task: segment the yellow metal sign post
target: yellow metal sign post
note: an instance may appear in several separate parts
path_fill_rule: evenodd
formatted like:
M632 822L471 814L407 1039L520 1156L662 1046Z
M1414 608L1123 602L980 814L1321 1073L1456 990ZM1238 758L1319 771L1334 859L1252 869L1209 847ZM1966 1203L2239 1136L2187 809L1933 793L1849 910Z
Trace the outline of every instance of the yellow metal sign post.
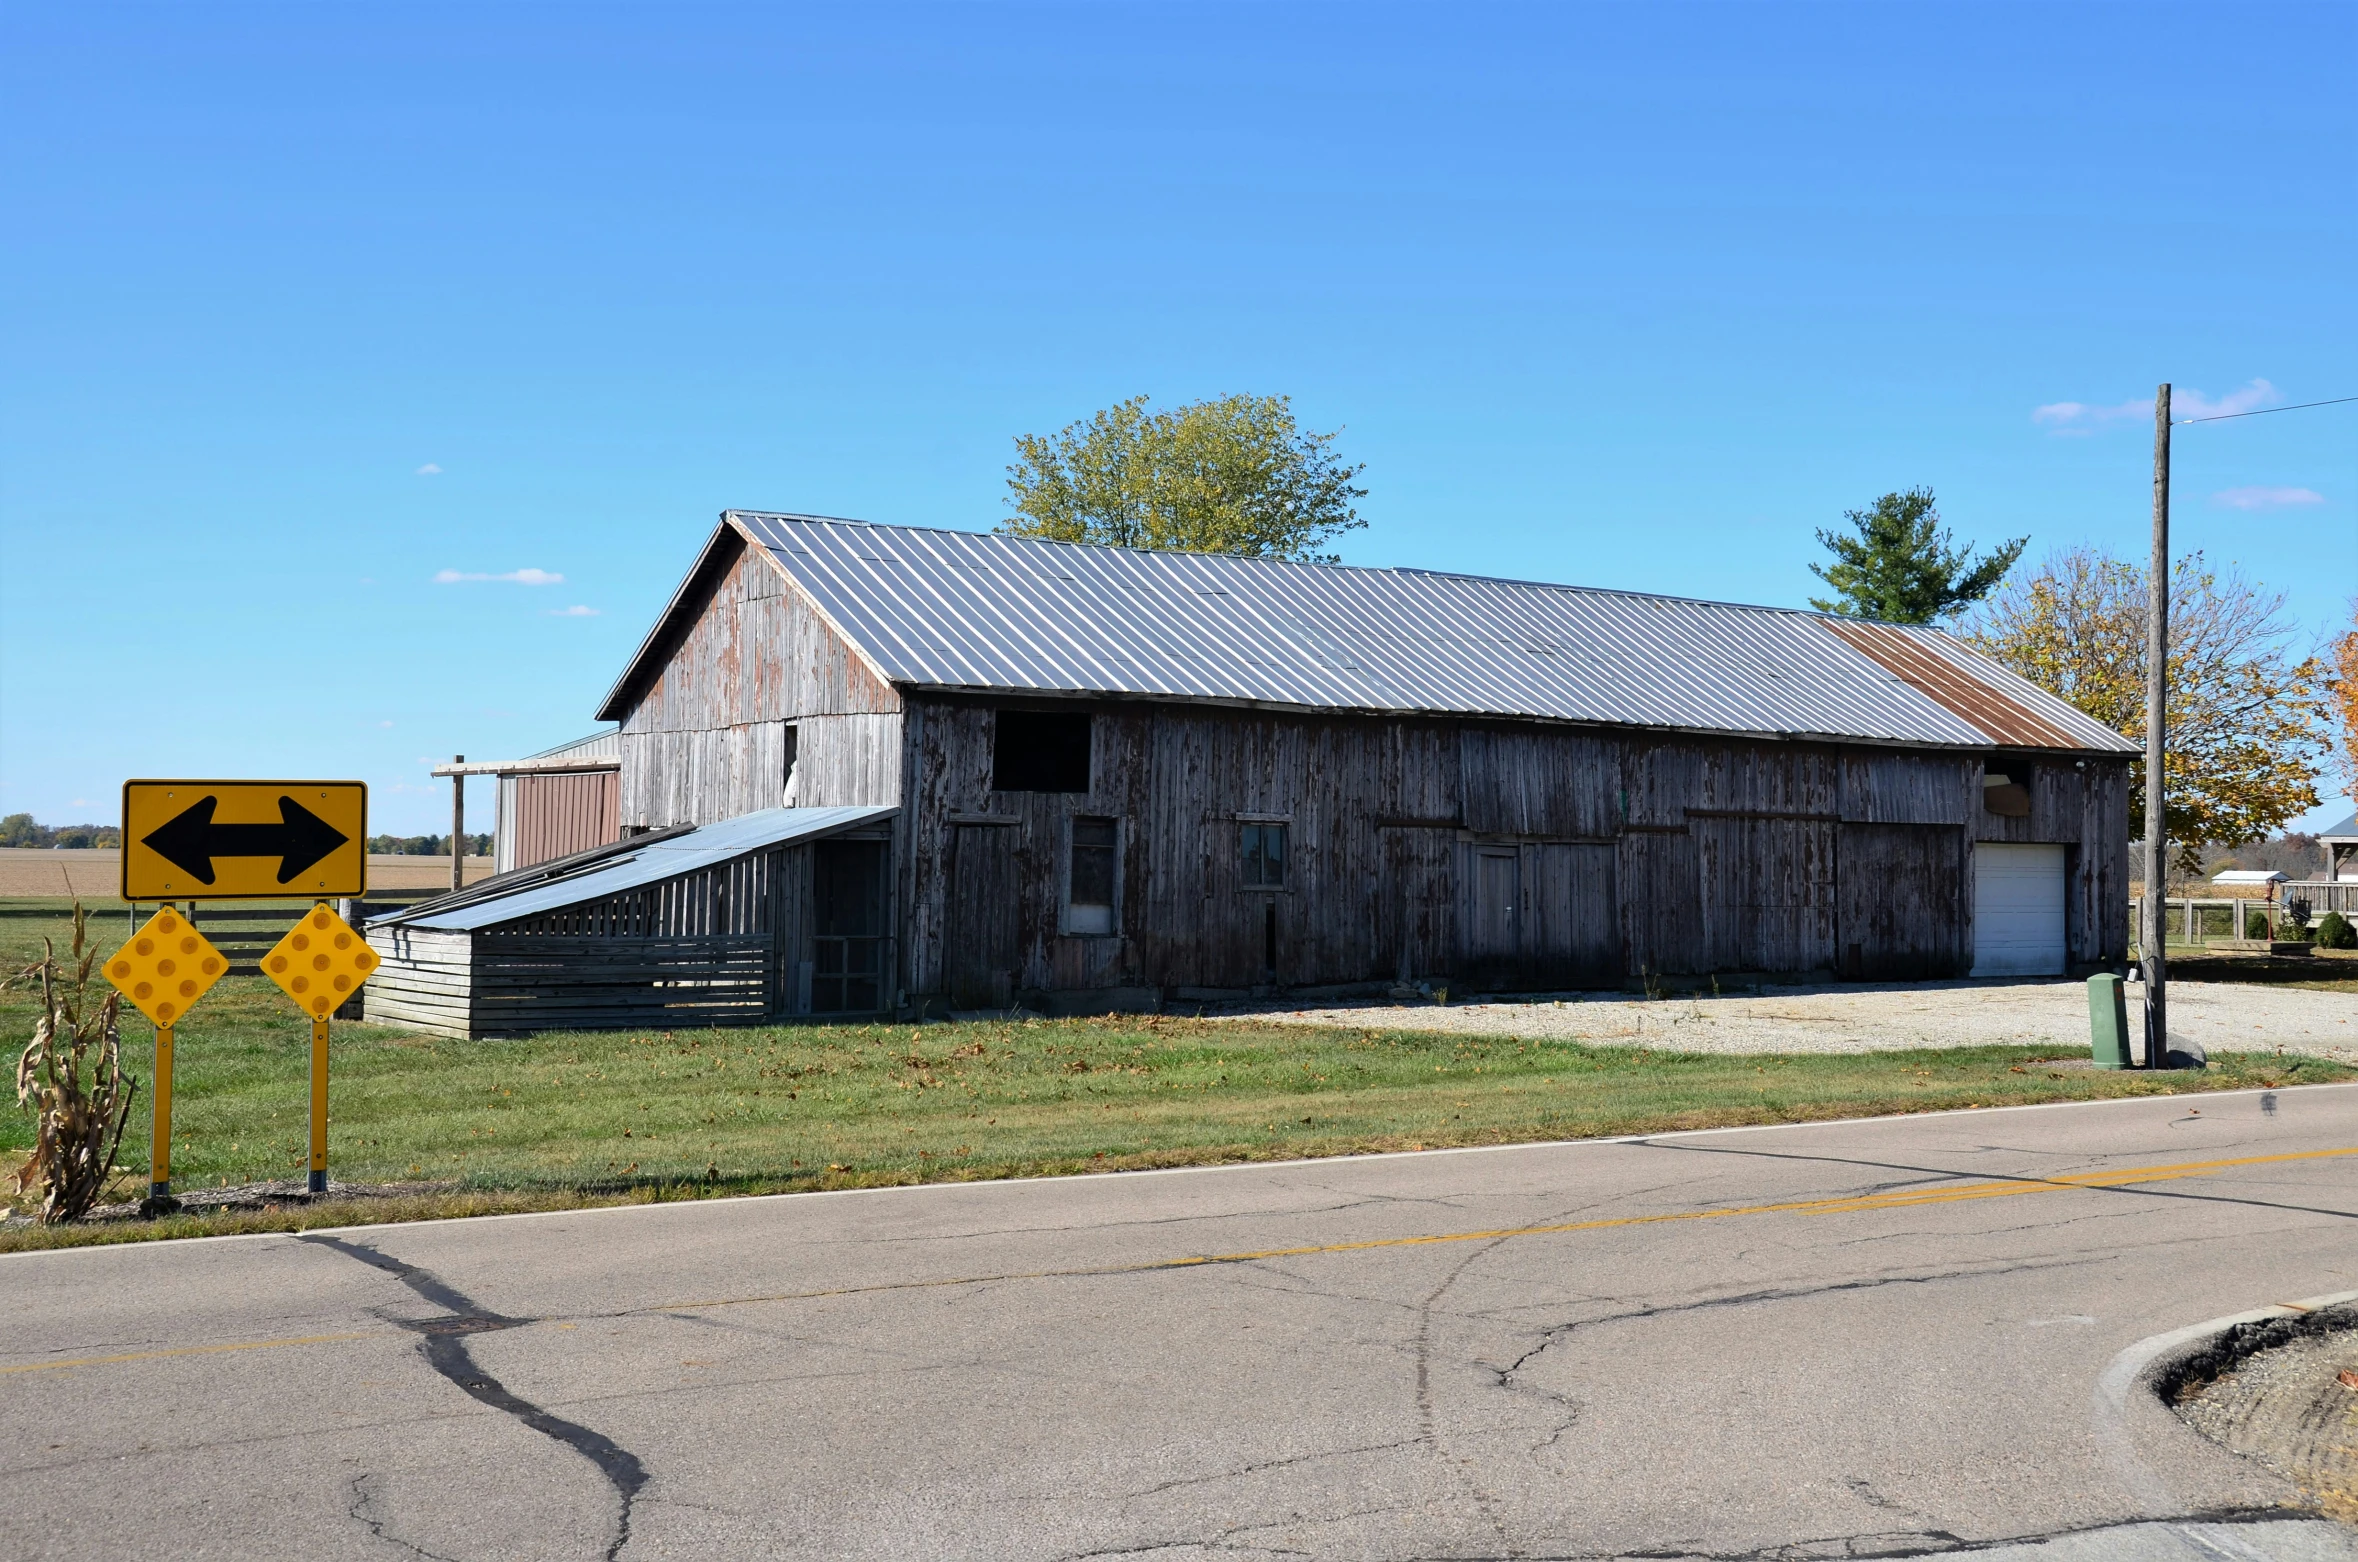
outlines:
M151 1150L150 1199L169 1199L174 1024L226 972L227 962L218 950L169 905L159 910L126 944L107 960L104 969L107 980L155 1024L155 1076L151 1097Z
M121 893L125 901L360 896L366 889L366 785L356 781L208 781L136 780L124 782Z
M329 1068L329 1015L365 982L379 960L359 934L323 902L306 914L262 960L263 971L312 1019L309 1191L317 1195L327 1190L327 1099Z

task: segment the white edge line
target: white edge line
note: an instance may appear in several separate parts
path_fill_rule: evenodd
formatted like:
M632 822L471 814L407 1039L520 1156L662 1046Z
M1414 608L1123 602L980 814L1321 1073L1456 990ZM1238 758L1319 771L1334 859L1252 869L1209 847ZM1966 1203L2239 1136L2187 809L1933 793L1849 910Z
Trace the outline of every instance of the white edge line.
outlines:
M1926 1121L1939 1118L2067 1109L2115 1107L2192 1099L2225 1100L2243 1096L2358 1088L2358 1080L2317 1084L2021 1104L2004 1107L1973 1107L1857 1118L1838 1118L1565 1140L1537 1141L1192 1166L1015 1177L661 1201L314 1228L323 1231L358 1233L463 1224L618 1214L839 1197L974 1191L1035 1184L1069 1184L1107 1179L1273 1171L1387 1160L1568 1149L1725 1135ZM222 1243L243 1240L291 1240L304 1232L276 1231L100 1243L0 1254L0 1264L41 1257L151 1249L189 1242Z

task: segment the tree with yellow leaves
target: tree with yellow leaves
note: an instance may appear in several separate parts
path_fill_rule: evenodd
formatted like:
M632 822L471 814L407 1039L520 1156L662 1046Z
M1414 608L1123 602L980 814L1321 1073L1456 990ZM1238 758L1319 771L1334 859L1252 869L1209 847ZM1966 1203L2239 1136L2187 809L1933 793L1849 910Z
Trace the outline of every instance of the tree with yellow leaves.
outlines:
M2315 780L2326 754L2330 673L2322 657L2295 657L2282 594L2271 594L2232 569L2212 568L2198 552L2177 561L2170 588L2165 821L2180 871L2197 873L2204 843L2233 846L2257 840L2318 804ZM2034 570L2011 580L1967 618L1960 631L1971 644L2128 738L2144 741L2148 588L2145 568L2086 547L2057 551ZM2131 764L2131 825L2145 817L2143 758Z
M2336 731L2336 761L2342 782L2354 799L2358 801L2358 598L2351 599L2351 626L2331 641L2328 650L2331 707Z

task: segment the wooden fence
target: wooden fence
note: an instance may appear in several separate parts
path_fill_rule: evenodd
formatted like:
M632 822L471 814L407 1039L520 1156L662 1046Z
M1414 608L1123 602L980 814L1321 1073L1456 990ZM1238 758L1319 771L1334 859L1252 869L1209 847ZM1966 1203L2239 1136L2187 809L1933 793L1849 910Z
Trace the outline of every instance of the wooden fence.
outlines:
M2311 924L2331 910L2358 920L2358 881L2280 884L2276 899L2213 897L2168 897L2162 902L2172 937L2192 943L2213 937L2245 938L2252 914L2265 916L2272 932L2283 923L2292 902L2307 901ZM2142 925L2143 896L2130 897L2130 937L2133 944Z

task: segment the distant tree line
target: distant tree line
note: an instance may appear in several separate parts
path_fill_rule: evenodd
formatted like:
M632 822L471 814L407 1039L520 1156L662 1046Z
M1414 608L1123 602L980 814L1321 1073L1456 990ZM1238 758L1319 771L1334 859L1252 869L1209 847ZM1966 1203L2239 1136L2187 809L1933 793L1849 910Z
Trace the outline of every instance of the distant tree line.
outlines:
M369 837L366 847L371 854L392 855L449 856L451 836L444 834L409 836L380 835ZM465 835L466 855L489 855L493 849L493 835L486 833Z
M116 848L122 844L119 826L86 824L47 826L39 824L28 811L0 817L0 847L50 849Z

